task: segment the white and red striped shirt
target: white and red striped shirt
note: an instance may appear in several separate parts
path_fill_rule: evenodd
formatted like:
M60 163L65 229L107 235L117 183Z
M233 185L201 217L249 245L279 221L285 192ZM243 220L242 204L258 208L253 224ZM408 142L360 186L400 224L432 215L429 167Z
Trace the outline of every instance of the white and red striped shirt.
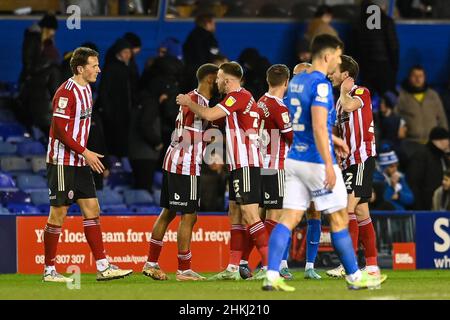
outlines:
M53 113L52 122L49 135L49 141L47 153L47 163L58 165L81 166L86 166L87 164L80 152L70 148L61 141L61 136L59 136L55 130L55 121L64 121L65 125L62 135L67 135L67 137L72 139L84 149L87 144L90 128L93 103L91 85L82 86L78 84L72 79L69 79L61 85L56 92L52 102Z
M226 113L226 139L227 161L231 171L244 167L262 167L262 162L261 155L259 151L259 137L258 133L260 125L260 119L256 102L249 91L241 87L239 90L228 93L226 97L217 105Z
M204 147L203 140L203 133L207 126L208 122L200 118L186 106L180 106L179 113L176 120L174 133L172 135L172 140L171 144L168 148L163 163L163 169L168 172L184 175L200 175L200 167L202 163L202 159ZM209 101L195 89L188 94L195 103L207 108Z
M346 142L349 147L350 151L348 158L343 161L343 168L345 169L352 165L363 163L370 157L376 156L376 152L374 128L371 98L369 90L367 88L359 86L354 86L350 93L351 96L361 101L362 106L354 111L349 113L344 111L339 99L336 104L337 118L337 123L340 137Z
M289 115L289 111L281 99L267 93L260 98L257 104L261 122L260 130L261 142L260 148L263 159L263 168L268 169L274 169L283 170L286 157L289 150L289 144L292 143L293 133L292 126Z

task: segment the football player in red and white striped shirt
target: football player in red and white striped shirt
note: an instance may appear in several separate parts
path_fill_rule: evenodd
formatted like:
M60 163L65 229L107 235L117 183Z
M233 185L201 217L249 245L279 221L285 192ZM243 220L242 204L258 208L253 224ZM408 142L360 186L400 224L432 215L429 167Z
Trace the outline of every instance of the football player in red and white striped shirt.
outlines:
M269 90L258 100L258 110L261 120L260 132L261 140L260 148L263 159L263 165L261 171L261 201L260 206L262 210L261 217L265 217L264 224L269 236L276 224L281 214L281 210L283 206L284 188L284 163L289 147L292 142L293 136L292 126L289 115L289 111L283 101L288 85L290 76L290 72L287 66L281 64L277 64L270 67L266 73L266 80L269 86ZM241 276L246 277L250 276L248 264L248 260L250 253L253 248L253 242L251 238L247 237L244 251L240 262ZM282 268L284 273L288 274L287 263L284 259Z
M227 269L211 279L225 280L227 279L236 280L240 279L239 264L242 254L246 227L241 221L246 222L250 229L251 236L262 258L263 267L260 274L254 277L263 279L266 270L268 255L268 238L264 225L259 216L258 209L260 198L260 177L261 157L258 146L259 140L258 132L260 125L260 121L256 103L251 94L239 85L243 75L242 67L237 62L228 62L222 64L219 68L217 79L219 92L226 94L225 98L213 108L207 109L192 101L188 95L177 95L177 103L188 106L194 112L202 118L211 121L226 117L226 138L227 160L231 170L229 187L230 197L229 209L231 222L230 259Z
M97 52L88 48L80 47L75 50L71 59L70 64L74 76L63 83L56 92L52 102L53 112L47 156L47 174L50 196L50 212L48 222L44 230L45 264L43 280L47 282L72 282L73 278L67 278L57 273L54 265L58 243L61 232L61 227L70 205L75 202L80 206L84 219L83 223L85 236L96 261L97 271L97 280L108 280L122 278L132 273L132 270L122 270L110 264L106 258L102 237L99 218L100 211L91 169L101 174L105 168L99 159L103 156L91 151L86 148L89 135L93 102L91 89L89 83L95 82L100 71Z
M175 129L172 135L172 141L166 152L163 164L163 183L160 204L163 209L153 227L149 250L148 260L143 269L143 274L156 280L168 280L167 275L159 268L158 261L163 243L163 238L169 224L176 216L177 211L182 213L181 220L179 225L177 241L178 245L178 269L175 278L180 281L197 280L206 279L190 269L192 255L190 250L191 234L196 221L200 198L199 197L200 167L202 163L204 146L203 139L203 134L209 122L200 118L185 105L180 105L178 116L175 123ZM191 101L206 109L215 90L218 67L213 64L204 64L197 70L198 88L192 91L186 95Z
M342 161L343 172L348 194L349 231L351 235L355 252L358 246L358 240L361 240L365 250L366 266L369 273L379 274L379 268L377 262L376 235L370 216L368 204L372 194L372 183L375 166L375 160L376 152L371 97L368 89L354 84L354 79L358 78L359 67L356 61L350 57L343 54L341 66L331 75L333 86L340 87L340 96L336 105L337 117L337 134L348 144L350 151L349 156ZM343 273L337 268L326 272L331 276L339 276Z

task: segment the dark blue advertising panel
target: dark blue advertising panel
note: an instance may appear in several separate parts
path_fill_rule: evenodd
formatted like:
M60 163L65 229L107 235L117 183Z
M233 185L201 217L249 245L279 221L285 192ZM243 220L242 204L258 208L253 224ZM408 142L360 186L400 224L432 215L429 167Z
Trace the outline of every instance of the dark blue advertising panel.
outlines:
M16 216L0 215L0 274L7 273L16 273L17 269L17 263L16 252L17 248L16 239Z
M416 265L418 269L450 269L450 212L429 212L427 213L420 213L416 214L416 253L417 263Z

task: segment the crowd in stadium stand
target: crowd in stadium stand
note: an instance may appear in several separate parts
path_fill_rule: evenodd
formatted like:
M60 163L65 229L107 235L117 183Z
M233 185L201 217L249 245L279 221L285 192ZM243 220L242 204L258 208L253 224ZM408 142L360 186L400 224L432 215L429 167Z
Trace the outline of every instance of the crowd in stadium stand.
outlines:
M429 210L433 208L448 208L449 188L447 178L450 161L450 135L448 131L450 112L450 82L441 96L426 83L426 69L418 65L411 69L408 77L400 85L395 82L399 63L398 43L394 20L383 11L382 20L383 28L377 33L367 33L367 28L355 30L352 42L360 44L357 49L348 42L349 50L360 64L361 72L360 84L368 87L373 95L375 127L379 157L371 208L380 210L397 209ZM195 89L195 71L201 64L209 62L220 64L228 59L220 53L220 45L215 36L215 20L213 14L203 13L196 16L194 28L183 44L176 38L165 39L159 46L157 56L149 57L143 71L139 71L135 58L140 52L142 42L138 36L128 32L116 40L106 53L100 81L94 87L96 99L92 119L89 149L105 155L104 165L109 169L124 158L129 162L132 173L131 183L133 188L155 193L154 176L160 170L165 151L169 145L178 109L175 99L176 95ZM24 35L20 92L15 111L20 122L28 128L39 128L42 133L40 140L45 145L51 119L50 102L57 87L71 75L69 64L71 52L61 55L54 40L57 24L56 18L48 13L36 24L29 27ZM203 188L201 209L205 211L226 211L226 190L227 168L219 158L204 166L202 177ZM271 62L254 48L243 48L238 60L244 70L243 86L258 99L267 89L265 73ZM333 8L325 5L316 7L316 12L298 46L298 62L309 61L308 44L314 36L325 33L338 35L330 24L333 18ZM439 6L440 1L421 1L419 6L412 7L412 1L397 1L398 12L405 17L428 17L434 5ZM97 188L101 190L111 171L106 169L103 175L94 174ZM170 1L170 6L200 6L192 1ZM154 6L155 1L134 1L137 8L148 8ZM205 6L225 4L231 7L230 1L206 1ZM233 1L237 5L251 5L253 1ZM94 43L85 43L81 45L98 50ZM77 1L63 1L67 5ZM372 1L381 5L385 1ZM217 96L211 103L219 101ZM354 1L344 1L346 5ZM363 8L368 2L363 0Z

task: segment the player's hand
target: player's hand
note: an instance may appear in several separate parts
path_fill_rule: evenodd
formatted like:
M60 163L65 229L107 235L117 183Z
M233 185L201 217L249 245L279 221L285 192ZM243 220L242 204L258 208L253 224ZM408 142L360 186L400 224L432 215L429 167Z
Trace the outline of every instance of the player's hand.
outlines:
M341 158L345 160L348 156L350 152L348 145L347 145L343 139L333 136L333 142L335 149L336 155Z
M354 85L354 79L352 77L348 77L342 82L341 87L340 89L342 94L346 94L350 92L352 89Z
M336 183L336 175L332 164L325 166L325 172L326 178L324 182L326 190L327 189L332 190L334 187Z
M189 95L184 94L180 94L176 97L176 101L178 105L184 105L189 106L190 102L192 101Z
M94 171L101 174L105 169L105 168L100 159L104 157L104 156L95 152L91 151L90 150L86 148L82 155L86 160L88 164L92 169Z

